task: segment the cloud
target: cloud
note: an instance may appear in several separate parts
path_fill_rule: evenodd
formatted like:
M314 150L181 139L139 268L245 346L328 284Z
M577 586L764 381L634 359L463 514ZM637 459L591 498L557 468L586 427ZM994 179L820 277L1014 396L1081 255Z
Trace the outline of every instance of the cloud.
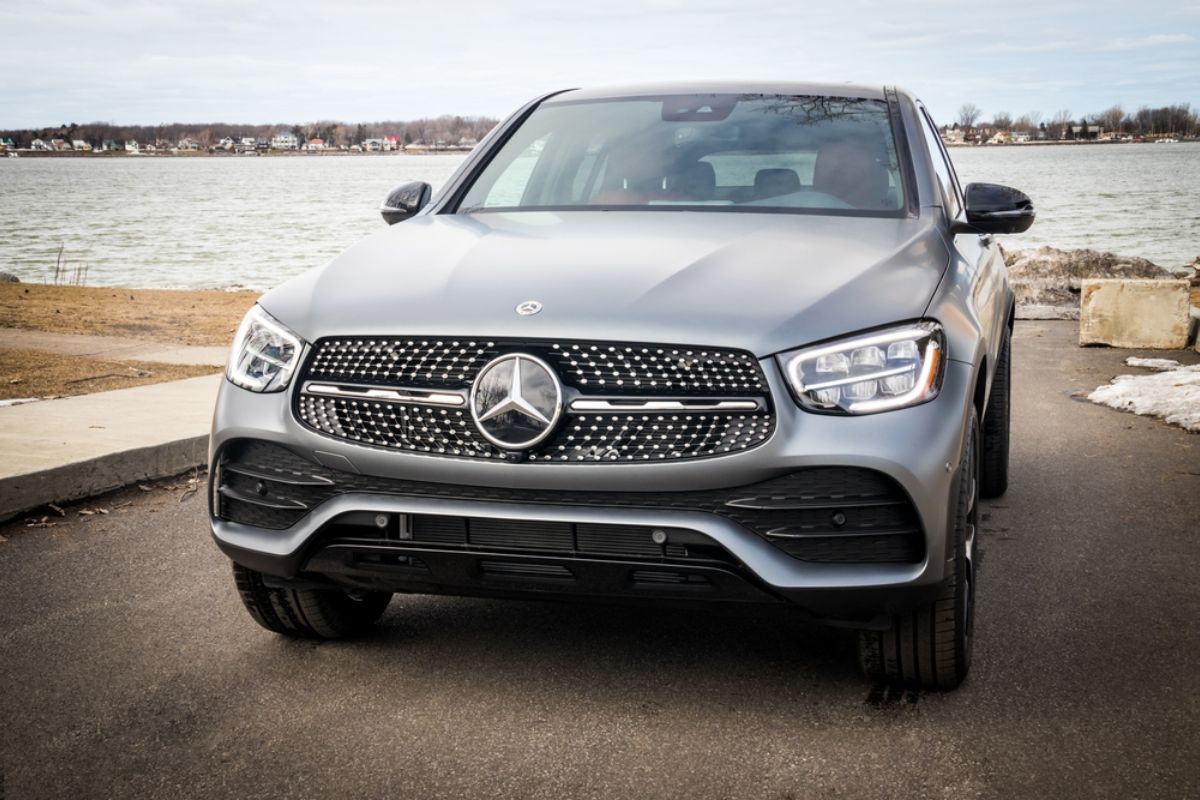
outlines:
M444 113L503 115L537 93L570 86L705 78L855 81L903 84L943 111L970 101L984 107L1101 108L1118 100L1134 103L1200 102L1200 96L1170 69L1161 69L1170 79L1142 84L1139 96L1101 96L1146 61L1165 62L1191 56L1181 50L1197 41L1188 8L1170 0L1139 0L1137 6L1010 0L1002 8L944 0L900 4L890 0L841 0L832 4L804 4L786 0L618 0L580 5L553 0L524 0L519 6L486 0L458 0L453 6L413 3L398 10L394 0L288 0L285 6L230 0L129 0L115 5L86 0L43 3L0 0L0 71L11 79L0 83L0 128L53 125L72 119L110 119L130 124L221 119L238 121L407 118ZM1119 59L1107 54L1116 50L1130 51Z
M991 55L1035 53L1051 53L1078 49L1082 45L1077 41L1060 40L1056 41L1025 43L1016 43L1002 42L983 46L978 52Z
M1192 43L1196 41L1195 37L1188 34L1156 34L1133 38L1121 38L1110 41L1099 49L1109 51L1117 51L1161 47L1168 47Z

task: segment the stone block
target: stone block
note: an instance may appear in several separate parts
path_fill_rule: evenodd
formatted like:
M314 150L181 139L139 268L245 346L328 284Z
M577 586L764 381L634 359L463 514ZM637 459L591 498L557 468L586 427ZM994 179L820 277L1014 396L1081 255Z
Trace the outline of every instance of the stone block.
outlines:
M1133 349L1182 349L1187 346L1190 323L1189 284L1187 280L1142 280L1101 279L1083 281L1080 304L1080 345L1100 344Z

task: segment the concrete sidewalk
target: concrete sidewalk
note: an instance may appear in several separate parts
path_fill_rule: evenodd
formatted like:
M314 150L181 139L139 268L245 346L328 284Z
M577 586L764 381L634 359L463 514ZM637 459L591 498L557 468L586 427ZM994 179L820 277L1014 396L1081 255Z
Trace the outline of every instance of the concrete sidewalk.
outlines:
M100 359L142 361L189 365L224 366L229 354L228 347L198 347L120 337L59 333L0 327L0 348L22 348L68 355L85 356Z
M0 521L49 502L83 498L136 482L175 474L204 463L215 397L223 375L210 375L184 380L0 408Z

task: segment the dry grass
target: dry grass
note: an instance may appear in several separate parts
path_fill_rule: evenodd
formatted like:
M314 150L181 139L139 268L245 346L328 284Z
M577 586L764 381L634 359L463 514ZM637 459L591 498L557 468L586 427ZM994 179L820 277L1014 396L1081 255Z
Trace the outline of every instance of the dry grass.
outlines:
M64 355L33 350L0 348L0 399L78 395L194 377L219 372L220 368L211 366L179 365L151 362L106 360L70 355Z
M0 326L50 332L117 336L188 345L221 346L229 344L242 317L260 295L255 291L230 292L211 290L154 290L33 284L0 284Z

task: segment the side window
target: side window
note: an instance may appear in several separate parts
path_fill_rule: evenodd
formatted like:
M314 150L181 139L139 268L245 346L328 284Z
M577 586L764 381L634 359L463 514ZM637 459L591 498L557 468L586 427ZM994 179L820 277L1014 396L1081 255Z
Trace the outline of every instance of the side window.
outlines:
M960 210L960 204L957 184L954 175L942 146L940 135L925 111L921 109L919 113L921 121L921 125L926 144L929 150L933 169L944 196L945 208L948 217L953 218L957 216Z
M533 172L547 145L549 134L534 141L511 161L496 178L483 201L483 207L509 207L521 205L523 197Z

